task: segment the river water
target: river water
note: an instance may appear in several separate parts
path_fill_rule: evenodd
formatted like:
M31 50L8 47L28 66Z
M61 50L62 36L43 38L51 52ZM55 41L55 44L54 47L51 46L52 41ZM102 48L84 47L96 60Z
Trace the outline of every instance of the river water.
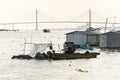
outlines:
M52 42L55 44L63 44L63 43L65 40L65 36L64 34L69 31L62 30L64 31L62 31L56 30L49 33L44 33L41 31L27 31L9 32L0 32L0 80L120 80L120 52L116 52L104 51L99 50L100 54L101 53L97 58L89 59L85 59L67 60L60 60L56 61L52 60L15 60L17 59L12 60L11 57L14 55L22 54L23 52L24 40L25 38L27 42L39 43L44 42ZM83 70L83 72L79 71L79 69ZM30 51L26 52L27 53Z

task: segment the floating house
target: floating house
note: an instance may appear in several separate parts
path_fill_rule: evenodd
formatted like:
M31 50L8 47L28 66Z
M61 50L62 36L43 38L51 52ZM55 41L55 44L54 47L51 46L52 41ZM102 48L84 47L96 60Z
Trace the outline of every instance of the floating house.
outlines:
M89 31L75 31L73 32L67 33L66 36L67 34L66 41L69 42L74 42L75 45L82 45L87 44L95 46L98 46L99 44L100 39L99 41L100 33Z
M116 32L108 32L100 35L100 47L103 48L120 48L120 32L118 31Z

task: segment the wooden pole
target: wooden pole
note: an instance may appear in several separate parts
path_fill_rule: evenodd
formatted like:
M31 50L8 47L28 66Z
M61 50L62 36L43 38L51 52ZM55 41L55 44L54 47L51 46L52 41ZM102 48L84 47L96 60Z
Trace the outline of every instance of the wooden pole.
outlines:
M60 51L61 54L61 49L59 44L58 43L58 47Z
M31 36L31 51L32 49L32 44L33 46L32 41L32 33Z
M26 46L26 38L24 38L25 42L24 43L24 50L23 54L25 54Z

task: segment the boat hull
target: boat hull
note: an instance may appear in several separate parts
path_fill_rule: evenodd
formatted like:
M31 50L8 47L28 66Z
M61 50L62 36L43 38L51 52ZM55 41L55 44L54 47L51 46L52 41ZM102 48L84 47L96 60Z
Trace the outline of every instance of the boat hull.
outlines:
M51 57L53 60L57 60L68 59L78 59L91 58L96 58L98 54L99 55L101 53L96 53L82 54L64 54L54 53L56 54L52 54Z
M37 57L32 58L31 56L27 55L23 55L13 56L12 59L32 59L45 60L51 59L56 60L70 59L85 59L86 58L87 59L92 58L96 58L98 54L99 55L101 53L86 53L82 54L78 53L53 53L51 54L46 54L48 55L44 54L41 54Z

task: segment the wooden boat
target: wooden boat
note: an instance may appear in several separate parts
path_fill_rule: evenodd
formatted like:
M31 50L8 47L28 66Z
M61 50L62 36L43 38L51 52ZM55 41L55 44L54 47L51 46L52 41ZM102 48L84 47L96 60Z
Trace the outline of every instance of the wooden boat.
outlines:
M51 59L56 60L69 59L83 59L87 58L85 59L92 58L96 58L98 54L99 55L101 53L92 52L90 53L83 53L85 54L75 53L71 54L67 53L62 54L58 53L54 53L51 55Z
M25 54L21 55L13 56L12 59L31 59L46 60L51 59L56 60L71 59L77 59L92 58L96 58L98 54L99 56L100 53L95 52L91 52L87 51L84 53L74 53L76 49L74 43L72 42L65 42L64 47L64 52L62 53L56 53L55 50L53 50L52 44L53 43L49 44L50 51L49 51L46 53L41 53L39 50L41 50L37 48L39 47L42 48L39 46L46 45L44 46L48 47L48 43L47 45L45 44L39 45L41 44L34 44L34 50L38 50L36 51L33 51L35 55L36 56L32 57L28 55L23 55ZM25 44L24 46L24 54L25 52ZM26 45L26 41L25 39L25 43Z
M70 59L83 59L96 58L98 54L99 55L101 53L93 52L87 52L83 54L77 53L52 53L44 54L40 54L39 56L32 58L31 56L27 55L21 55L13 56L12 59L32 59L45 60L51 59L55 60L59 60Z

